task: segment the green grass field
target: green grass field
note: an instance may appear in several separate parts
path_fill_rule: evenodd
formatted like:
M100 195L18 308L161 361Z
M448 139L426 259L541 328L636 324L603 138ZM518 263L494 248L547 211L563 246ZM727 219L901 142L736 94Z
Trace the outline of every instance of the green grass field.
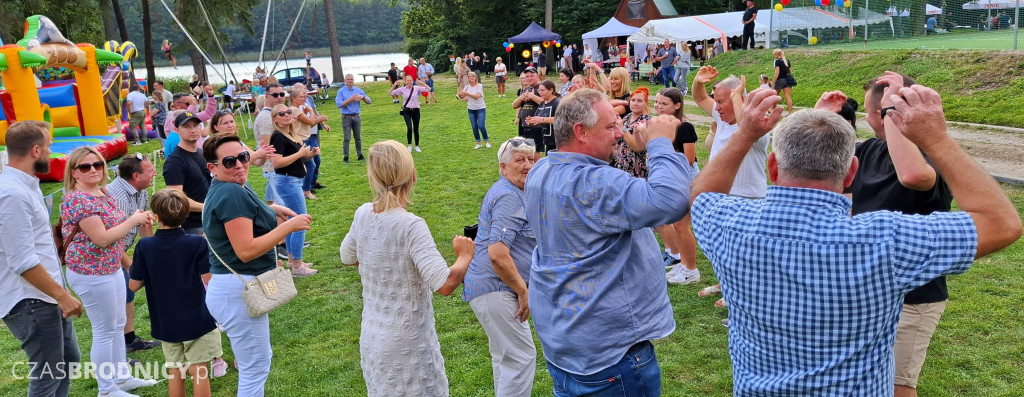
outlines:
M859 35L850 42L840 42L811 46L815 48L864 50L863 49L879 50L902 49L946 49L969 50L1014 50L1014 31L1010 29L987 31L980 31L976 29L956 30L949 33L926 36L891 37L888 28L878 30L878 25L873 25L871 29L886 33L877 35L872 34L865 47L863 36ZM1017 43L1017 49L1024 49L1024 37L1019 37Z
M331 102L320 105L335 130L323 135L323 173L320 179L327 188L318 192L320 200L308 202L314 222L305 259L317 263L320 275L296 280L300 296L271 315L272 340L275 356L267 390L269 396L356 396L365 394L358 349L361 309L361 287L357 270L340 264L338 248L349 228L355 208L372 199L364 163L342 164L340 117ZM977 262L971 272L949 279L951 302L937 331L921 378L920 393L929 396L1024 396L1024 312L1019 309L1024 302L1023 243L1018 242L1007 249ZM485 79L489 132L495 148L475 150L464 102L454 99L454 82L445 75L437 81L439 104L423 106L421 153L414 154L419 178L409 210L425 219L444 257L454 260L450 239L476 220L482 198L497 177L496 144L515 135L511 103L515 97L497 98L492 79ZM727 329L718 324L728 313L713 306L714 298L698 298L697 291L716 282L709 263L702 257L698 260L704 279L697 285L668 287L677 327L671 336L656 342L665 396L731 396L731 368L727 350ZM451 297L434 296L438 332L452 396L493 396L487 339L468 304L460 300L461 288ZM405 142L405 126L397 113L399 105L391 104L383 83L361 84L375 102L363 108L363 147L387 138ZM0 363L11 364L25 359L16 341L5 331L0 333ZM0 396L24 395L27 380L17 380L5 365L0 376ZM232 369L227 377L212 380L214 396L234 396L238 372ZM84 360L88 360L91 341L89 322L84 317L74 320ZM551 396L551 381L542 359L538 362L534 396ZM137 296L137 329L148 338L149 323L144 293ZM75 380L71 395L88 396L97 394L95 380ZM128 355L146 362L162 362L162 353L158 349ZM1004 187L1020 211L1024 209L1024 188ZM166 396L166 382L137 392L143 397ZM260 193L265 184L258 169L252 168L249 180ZM54 182L42 185L47 194L60 188ZM231 363L233 355L224 337L225 358ZM143 153L157 150L156 142L141 146ZM698 144L698 157L706 162L708 153ZM702 141L707 128L698 127Z

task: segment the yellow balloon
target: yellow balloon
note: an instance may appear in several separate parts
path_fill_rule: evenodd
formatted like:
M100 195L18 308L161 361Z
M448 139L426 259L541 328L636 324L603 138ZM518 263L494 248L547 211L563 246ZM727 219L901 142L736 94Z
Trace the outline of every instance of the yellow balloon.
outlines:
M809 42L811 45L815 45L818 43L818 39L816 36L812 36L809 41Z
M848 0L844 1L844 5L847 9L848 8L852 7L852 2L851 0Z
M514 48L514 43L510 43L509 46L509 48Z
M781 4L775 4L774 9L779 12L781 12L783 9L783 5Z

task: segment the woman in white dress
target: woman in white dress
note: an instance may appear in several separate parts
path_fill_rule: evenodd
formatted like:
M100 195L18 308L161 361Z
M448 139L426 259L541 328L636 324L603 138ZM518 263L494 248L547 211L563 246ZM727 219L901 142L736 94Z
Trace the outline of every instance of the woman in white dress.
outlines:
M368 396L449 396L448 384L434 323L431 290L448 296L462 283L475 250L474 241L464 237L454 237L452 244L457 257L451 268L438 251L431 233L423 219L406 211L416 176L412 155L399 142L388 140L371 145L367 155L368 178L375 196L374 201L357 208L351 228L341 244L340 252L343 263L358 266L363 288L363 308L360 341L360 360Z

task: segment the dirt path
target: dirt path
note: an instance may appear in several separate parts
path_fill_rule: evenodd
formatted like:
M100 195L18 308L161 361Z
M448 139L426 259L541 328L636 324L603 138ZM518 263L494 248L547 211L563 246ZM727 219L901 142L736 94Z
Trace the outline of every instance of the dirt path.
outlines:
M1014 129L1008 130L970 126L951 122L948 126L948 132L966 152L982 165L986 170L994 176L1001 179L1010 179L1024 182L1024 130ZM710 125L711 117L699 112L689 112L688 116L694 124L702 125L706 128ZM863 118L859 118L857 122L859 132L861 136L873 134ZM687 105L697 107L691 100L687 100Z

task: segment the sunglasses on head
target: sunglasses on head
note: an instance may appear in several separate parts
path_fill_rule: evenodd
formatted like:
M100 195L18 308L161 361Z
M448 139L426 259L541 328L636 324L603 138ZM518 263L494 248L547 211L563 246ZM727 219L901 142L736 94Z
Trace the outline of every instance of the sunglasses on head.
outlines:
M513 149L514 148L525 145L528 146L535 147L535 140L533 139L517 137L518 138L512 138L507 141ZM506 146L505 150L508 150L509 146Z
M82 173L89 172L93 169L102 170L105 164L103 161L97 161L93 163L82 163L75 167Z
M281 92L279 93L269 93L270 96L277 98L285 97L286 95L286 93Z
M277 114L277 116L282 117L288 115L292 115L292 111L291 110L287 110L285 111L279 111Z
M232 168L236 167L237 163L240 162L244 164L249 162L250 159L250 155L248 151L240 152L237 156L227 156L222 159L219 163L226 168ZM217 166L218 162L215 161L211 163Z

